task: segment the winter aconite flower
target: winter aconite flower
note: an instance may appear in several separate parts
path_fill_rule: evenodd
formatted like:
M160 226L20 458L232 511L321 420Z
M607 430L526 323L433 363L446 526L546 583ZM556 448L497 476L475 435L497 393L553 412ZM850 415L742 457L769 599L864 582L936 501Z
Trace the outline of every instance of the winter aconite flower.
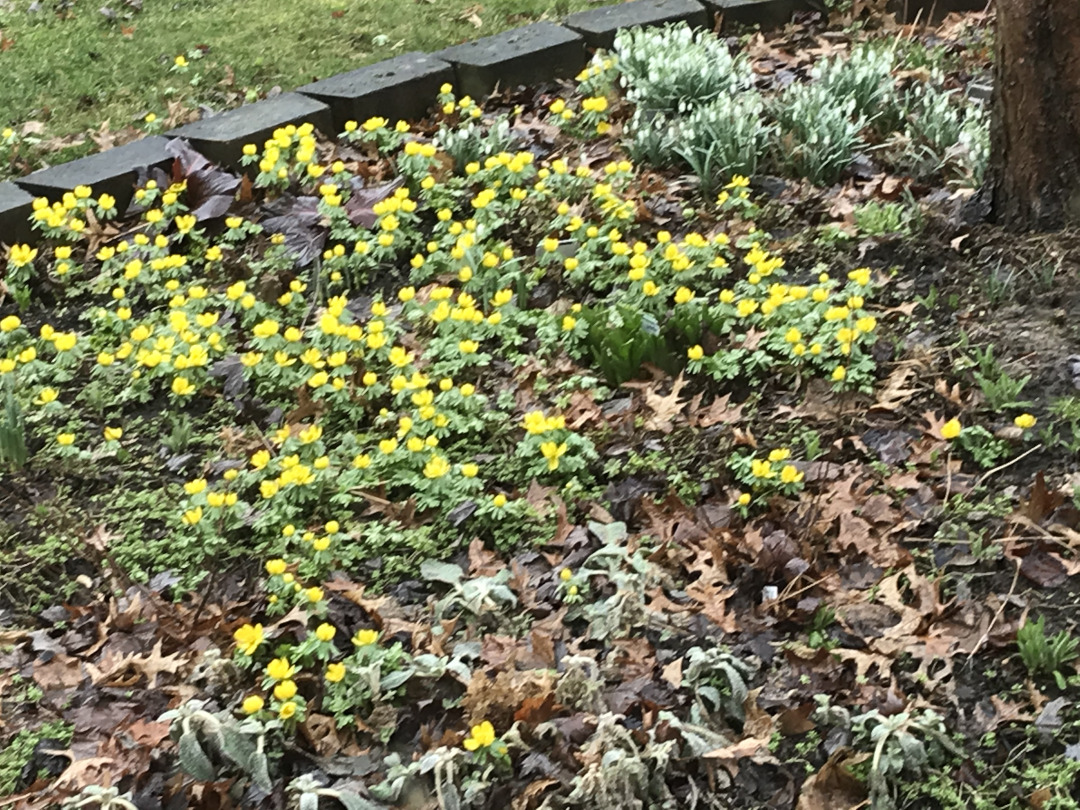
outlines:
M260 624L246 624L238 628L234 633L234 639L237 644L237 649L243 654L247 656L252 656L264 640L263 626Z
M333 683L337 683L344 679L346 672L346 666L342 663L331 663L326 667L325 677L326 681Z
M1028 413L1024 413L1015 417L1014 422L1015 425L1023 430L1029 429L1035 425L1037 421L1036 417Z
M467 751L475 751L481 748L486 748L491 746L495 741L496 737L493 725L486 720L472 727L469 736L462 742Z
M278 576L285 573L287 565L284 559L273 559L268 561L265 565L267 572L272 576Z
M287 701L292 699L296 694L298 689L294 680L287 679L279 682L274 688L274 697L282 701Z
M942 425L941 430L942 437L947 440L952 440L959 436L962 430L961 424L957 418L953 418Z
M315 635L318 640L322 642L328 642L332 641L336 633L336 628L328 623L322 623L315 629Z
M352 639L353 644L359 647L368 646L377 642L379 635L379 631L372 629L361 629L355 634Z
M257 695L250 695L242 702L242 711L246 714L250 715L255 714L262 710L264 706L264 702L263 698Z
M267 677L276 681L284 681L292 678L296 671L295 667L291 665L287 658L282 657L271 660L267 666L265 672Z

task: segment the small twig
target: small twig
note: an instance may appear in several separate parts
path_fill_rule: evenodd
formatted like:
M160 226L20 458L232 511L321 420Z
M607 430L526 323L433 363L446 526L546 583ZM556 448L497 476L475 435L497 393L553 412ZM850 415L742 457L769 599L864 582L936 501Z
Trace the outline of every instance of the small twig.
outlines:
M989 625L967 657L967 661L969 664L974 656L988 640L991 632L1002 615L1009 599L1015 592L1020 572L1020 559L1014 559L1014 574L1009 591L1001 602Z
M981 476L976 482L973 489L977 489L991 476L1011 466L1032 453L1042 449L1043 445L1039 443L1013 459L988 471Z

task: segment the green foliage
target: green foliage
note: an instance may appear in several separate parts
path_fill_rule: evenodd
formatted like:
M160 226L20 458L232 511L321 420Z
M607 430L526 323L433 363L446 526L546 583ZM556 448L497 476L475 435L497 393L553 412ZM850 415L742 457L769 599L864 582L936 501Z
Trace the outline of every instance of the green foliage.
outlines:
M1031 405L1030 401L1020 399L1020 395L1031 378L1030 374L1016 379L1009 374L993 355L993 345L980 352L976 349L974 357L978 367L972 373L985 398L986 406L994 411L1001 411L1006 409L1027 407Z
M1061 690L1066 687L1065 675L1060 671L1064 665L1076 659L1080 653L1080 639L1076 639L1065 629L1050 637L1046 635L1044 616L1040 616L1038 620L1033 622L1029 620L1017 631L1017 645L1020 656L1031 675L1051 675Z
M967 451L978 465L985 469L991 468L1011 453L1010 445L1006 441L997 439L991 432L981 425L964 426L956 440L957 444Z
M35 729L23 729L7 740L0 753L0 796L7 796L15 791L18 778L25 765L30 761L35 747L42 739L55 739L60 741L57 747L61 749L70 742L74 727L61 721L51 721Z
M856 227L861 233L871 237L895 234L910 235L913 229L913 217L907 205L901 202L881 202L872 199L855 208L852 213Z
M5 464L13 471L24 466L27 460L25 422L20 405L15 398L14 392L15 380L12 375L5 375L3 379L3 415L0 419L0 464Z

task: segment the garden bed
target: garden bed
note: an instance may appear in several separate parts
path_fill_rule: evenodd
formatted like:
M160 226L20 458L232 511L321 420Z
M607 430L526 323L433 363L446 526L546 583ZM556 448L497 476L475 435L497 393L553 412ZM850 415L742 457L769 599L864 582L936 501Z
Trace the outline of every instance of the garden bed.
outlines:
M1016 238L979 222L975 191L986 163L986 111L963 88L988 72L988 21L974 14L934 30L792 26L783 34L724 39L683 29L623 32L572 84L509 91L480 104L443 86L430 120L349 122L336 143L300 124L244 150L247 179L220 169L179 141L172 167L144 175L129 211L89 188L35 208L42 245L11 248L0 315L5 582L0 605L12 627L0 656L9 752L0 762L3 787L31 808L75 797L105 806L113 787L136 805L262 806L621 807L1070 807L1075 791L1075 542L1080 516L1072 500L1080 405L1074 394L1071 236Z

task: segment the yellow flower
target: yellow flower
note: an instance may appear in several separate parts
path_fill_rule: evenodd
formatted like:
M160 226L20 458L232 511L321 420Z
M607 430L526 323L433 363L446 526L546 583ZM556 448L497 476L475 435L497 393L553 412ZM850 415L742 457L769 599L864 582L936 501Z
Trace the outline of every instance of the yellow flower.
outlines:
M802 481L804 474L801 472L793 465L788 464L783 467L780 476L782 484L787 484L796 483Z
M119 441L123 434L122 428L118 427L105 427L103 433L104 437L106 441Z
M53 339L54 347L58 352L62 352L70 350L76 345L77 337L75 333L56 333Z
M785 448L779 448L771 451L768 456L769 462L779 462L785 460L790 457L790 450Z
M495 741L496 737L494 729L491 723L485 720L479 724L472 727L469 735L464 741L463 745L469 751L475 751L480 748L486 748L492 745Z
M957 418L953 418L942 425L941 430L942 437L947 440L951 440L959 436L962 430L962 426Z
M320 601L324 598L324 593L322 589L316 586L306 589L305 594L309 602L315 603Z
M748 493L741 493L737 499L737 503L741 506L746 506L750 503L751 499L751 495Z
M207 486L207 482L205 478L199 478L185 483L183 487L186 493L190 495L196 495L204 491Z
M71 433L59 433L56 438L57 443L63 446L70 446L75 440L75 435Z
M177 376L172 380L171 389L174 394L178 396L190 396L197 390L197 386L192 383L185 377L181 376Z
M471 354L476 353L479 347L478 342L471 340L461 340L458 345L460 351L464 354Z
M234 640L236 641L238 650L243 654L247 656L252 656L264 640L263 626L260 624L246 624L238 628L234 633Z
M497 508L502 508L507 504L508 500L505 495L500 493L494 496L492 500L493 505Z
M1023 430L1029 429L1035 425L1037 420L1032 414L1024 413L1014 418L1014 424Z
M290 664L287 658L282 657L271 660L265 669L265 673L268 678L277 681L284 681L292 678L296 672L296 668Z
M433 479L439 478L447 474L450 469L450 463L444 458L434 454L424 466L423 473L426 478Z
M770 462L766 460L753 459L751 463L751 472L754 477L766 479L774 477L775 473Z
M326 667L325 678L327 682L334 683L338 683L344 679L346 672L346 666L342 663L331 663Z
M288 679L280 681L274 688L274 695L278 700L285 701L291 700L297 694L297 686L294 680Z
M5 333L13 331L21 326L21 321L16 315L10 315L0 320L0 332L5 332Z
M568 568L563 568L559 574L560 580L564 581L569 581L572 577L572 571Z
M38 251L28 245L25 244L21 245L12 245L9 254L9 263L15 267L20 268L30 263L36 258Z
M315 629L315 635L318 640L322 642L328 642L332 641L336 633L336 628L328 623L322 623Z
M556 442L550 441L541 444L541 453L548 463L549 472L557 469L559 465L559 458L566 453L568 448L566 443L557 444Z
M837 366L833 371L831 378L834 382L838 382L843 381L846 377L846 368L843 366Z
M254 337L264 338L272 336L278 333L279 328L279 324L272 320L266 320L256 325L253 330Z
M287 569L287 565L284 559L277 558L267 561L265 567L268 573L272 576L277 576L285 573Z
M869 268L864 267L852 271L848 273L848 279L861 286L866 286L870 283L871 273Z
M283 720L287 720L293 717L297 711L297 704L290 701L284 703L279 710L279 718Z
M377 642L379 635L379 631L372 629L361 629L352 637L352 643L359 647L369 646Z
M687 357L692 361L701 360L704 356L704 349L699 345L695 345L687 349Z
M59 397L59 393L55 388L47 387L42 389L38 397L35 401L39 404L45 405L53 402Z
M264 706L264 702L263 698L257 695L251 695L246 697L242 704L242 711L246 714L251 715L257 713L262 710Z
M203 511L201 506L197 506L193 509L185 511L180 520L186 525L192 526L200 522L203 516Z

